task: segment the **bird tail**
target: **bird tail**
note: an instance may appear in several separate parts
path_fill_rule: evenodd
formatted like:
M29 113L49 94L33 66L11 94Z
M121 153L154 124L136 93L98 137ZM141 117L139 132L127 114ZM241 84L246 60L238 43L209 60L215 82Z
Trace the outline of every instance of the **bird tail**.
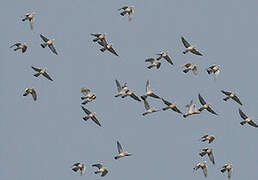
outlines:
M43 43L41 44L42 48L44 48L48 45L45 43Z
M79 168L78 167L74 167L72 170L76 172L77 172Z
M41 74L39 73L34 74L35 77L37 77Z

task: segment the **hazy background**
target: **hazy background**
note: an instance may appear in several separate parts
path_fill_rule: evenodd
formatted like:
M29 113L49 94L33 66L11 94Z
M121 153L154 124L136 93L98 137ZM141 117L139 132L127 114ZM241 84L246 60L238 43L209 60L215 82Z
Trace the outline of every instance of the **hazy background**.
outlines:
M94 174L93 163L104 163L109 172L104 178L108 180L121 179L125 180L138 179L204 179L202 171L193 172L193 168L198 162L206 160L208 167L208 179L228 179L218 169L226 163L233 163L232 179L238 180L247 179L257 179L258 155L258 130L248 125L240 126L239 105L231 100L224 102L220 90L235 91L243 103L242 110L258 123L257 70L258 62L257 45L258 39L257 0L246 1L238 0L217 1L205 0L147 0L143 1L87 0L60 1L46 0L42 1L28 0L11 0L1 2L0 21L1 30L0 91L1 118L0 123L0 179L13 180L46 180L57 179L68 180L85 179L92 180L102 178ZM145 83L149 78L151 87L155 93L172 102L176 102L181 111L186 112L185 106L192 98L199 108L198 93L200 93L219 115L217 116L205 111L198 115L191 116L185 119L174 111L159 112L145 116L140 115L145 111L143 104L128 97L123 99L114 97L117 91L114 79L118 79L121 83L128 82L130 88L139 96L145 94ZM96 100L85 106L96 114L103 127L99 127L91 121L82 121L85 115L80 106L80 87L90 88L97 96ZM90 33L107 32L106 39L112 43L119 56L117 57L109 52L99 52L100 45L93 43ZM146 58L153 57L161 50L168 52L176 66L172 66L162 59L161 69L147 69ZM201 57L189 53L183 56L184 47L180 39L181 35L205 55ZM49 48L43 49L41 45L40 33L51 39L55 38L54 44L59 54L57 57ZM128 16L122 17L117 9L125 5L135 5L135 13L132 21L128 23ZM184 74L180 65L188 61L198 65L199 74L196 78L191 72ZM205 147L213 147L216 164L214 167L207 157L202 158L197 154ZM52 82L43 77L35 78L31 65L41 68L45 67L54 81ZM221 66L221 73L216 82L204 69L215 63ZM73 172L70 167L74 162L85 162L87 167L85 177ZM118 139L124 149L134 154L130 157L114 160L117 153L116 143ZM34 31L30 31L29 22L20 21L25 13L36 11ZM25 42L28 46L27 52L23 54L19 51L15 52L8 47L17 42ZM38 99L35 103L30 95L24 98L22 94L27 87L34 87L38 94ZM217 136L213 144L199 142L200 137L206 133ZM160 100L148 98L150 105L157 108L165 107Z

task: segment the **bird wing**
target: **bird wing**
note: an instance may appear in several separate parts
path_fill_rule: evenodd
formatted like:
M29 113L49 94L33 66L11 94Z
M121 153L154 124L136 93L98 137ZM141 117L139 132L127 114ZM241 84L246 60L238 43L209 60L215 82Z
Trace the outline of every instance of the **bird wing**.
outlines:
M37 68L33 66L30 67L35 71L40 72L42 70L39 68Z
M46 72L44 72L43 75L44 76L48 79L52 81L54 80L49 76L50 75Z
M131 21L133 17L133 10L130 12L129 13L128 20Z
M197 68L198 67L194 66L193 71L194 75L196 75L197 77L198 73Z
M157 95L153 93L151 93L150 96L155 98L159 99L161 98Z
M120 84L118 80L115 80L118 92L119 93L122 89Z
M95 37L98 37L102 34L98 33L94 33L96 34L92 33L90 34Z
M181 39L185 47L188 48L190 46L192 46L183 38L185 37L181 36Z
M171 59L167 54L164 58L168 61L166 62L168 62L173 65L173 63Z
M109 49L108 47L108 51L109 51L117 56L119 56L113 48L112 45Z
M92 167L96 167L100 169L104 166L101 164L93 164Z
M22 44L20 43L16 43L11 46L9 47L11 48L15 46L18 46Z
M228 179L230 179L231 178L232 170L233 169L229 169L228 172Z
M212 150L211 153L208 153L209 158L214 165L215 163L214 156Z
M81 170L81 176L85 174L85 171L86 169L83 163Z
M34 100L35 102L37 99L37 94L35 90L36 89L32 89L32 93L31 93Z
M150 62L152 63L156 60L154 58L149 58L144 61L146 62Z
M181 67L186 67L187 68L191 66L191 63L184 63L186 64L182 64Z
M200 103L203 105L207 104L203 98L200 94L199 92L198 96Z
M146 91L147 93L150 89L150 85L149 80L147 80L146 85Z
M203 169L204 176L207 177L207 166L205 166L207 165L203 166L202 170Z
M169 103L171 102L165 100L165 99L162 98L163 103L167 105L168 106L172 104L173 103Z
M242 118L243 120L244 118L244 120L248 118L248 116L246 116L246 115L239 107L239 113Z
M124 10L128 8L128 6L124 6L124 7L118 9L118 11L122 10L123 9Z
M97 125L101 126L100 122L98 120L95 115L91 118Z
M50 45L49 46L49 47L54 54L58 55L58 54L53 44L52 44Z
M108 172L107 168L106 170L105 168L101 175L101 177L105 176Z
M221 90L222 93L228 96L232 93L227 91Z
M88 115L91 113L89 110L82 106L81 106L85 113Z
M139 101L141 101L138 96L137 96L132 92L131 94L130 92L130 97L131 97L136 100Z
M123 152L123 149L120 143L117 141L117 147L119 154Z
M214 74L214 79L216 80L219 74L220 74L220 70L217 70Z
M34 27L34 24L35 20L34 15L30 21L30 27L32 31Z
M172 108L174 111L182 114L182 113L176 106Z
M210 107L208 107L207 110L213 114L217 115L217 113Z
M144 105L146 110L150 109L150 107L146 99L144 99Z
M201 53L194 48L191 52L194 54L198 55L203 56Z
M258 127L258 126L255 122L251 120L251 121L248 122L248 124L254 127Z
M41 36L42 40L46 42L50 40L44 36L41 34L40 33L40 38Z
M241 105L242 105L242 104L239 98L235 95L235 96L231 98L234 100Z

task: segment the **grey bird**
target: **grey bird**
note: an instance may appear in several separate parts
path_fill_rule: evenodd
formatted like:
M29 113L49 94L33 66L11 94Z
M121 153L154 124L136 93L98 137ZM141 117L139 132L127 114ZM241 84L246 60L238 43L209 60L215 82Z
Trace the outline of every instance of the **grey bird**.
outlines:
M204 161L199 163L193 168L196 172L200 167L202 169L205 177L207 177L207 168L206 161Z
M36 12L31 12L33 13L26 13L24 18L21 20L24 21L28 20L30 22L30 26L31 30L33 30L35 19L35 15L34 17L35 13Z
M223 173L226 171L228 172L228 179L232 178L231 177L232 171L232 165L230 164L225 164L221 169L220 171Z
M241 125L243 125L247 123L252 126L257 128L258 126L253 120L253 119L249 117L239 108L239 113L241 117L244 121L240 122Z
M240 100L237 96L236 93L231 92L222 90L220 91L228 97L226 97L222 100L226 101L231 98L239 104L242 105L241 101Z
M140 102L141 101L139 97L136 95L135 94L132 90L128 89L127 88L126 95L122 95L122 99L123 98L127 96L129 96L134 99Z
M170 109L178 113L182 114L182 112L177 108L175 103L172 103L162 98L163 103L168 106L164 108L161 109L164 111Z
M189 63L186 63L181 65L183 67L184 67L186 68L182 71L185 73L189 72L190 70L193 71L194 75L197 76L198 75L197 66L193 64Z
M76 172L79 170L80 170L80 172L81 176L85 174L85 170L86 168L84 164L79 162L72 165L72 170Z
M51 81L53 81L53 80L46 71L46 68L40 69L42 68L38 68L31 66L32 69L38 73L34 74L35 77L37 77L42 74L42 75Z
M82 102L83 105L87 104L89 102L94 101L92 100L96 99L96 95L93 93L92 93L90 89L86 88L81 88L81 92L84 96L81 97L81 100L86 100Z
M105 37L106 33L91 33L91 35L95 37L93 40L93 42L102 41L106 38Z
M118 94L115 95L115 97L120 97L118 96L126 97L127 96L126 92L128 91L128 83L124 83L124 84L125 85L121 86L118 80L115 80L117 88Z
M172 65L174 65L172 61L167 52L162 51L162 52L156 54L156 55L160 56L156 59L159 60L163 58Z
M58 55L58 54L53 44L53 43L55 39L49 39L44 36L41 34L40 35L40 36L44 42L44 43L41 44L41 45L44 49L47 45L53 53L57 55Z
M132 154L125 151L123 149L120 143L119 142L118 140L117 142L117 146L118 152L119 154L113 158L116 159L117 161L117 159L127 156L131 156Z
M31 94L33 98L34 101L38 100L37 99L37 94L34 88L26 88L24 93L23 96L28 96L26 95Z
M201 137L201 139L202 142L208 141L208 143L212 143L214 141L215 137L214 135L209 135L207 134Z
M192 45L191 45L185 40L183 36L182 35L181 39L183 43L183 44L185 47L186 48L183 52L183 54L185 54L190 51L192 53L198 55L203 56L200 52L196 50L196 48Z
M107 50L113 54L117 56L119 56L115 50L113 48L111 43L107 43L107 42L104 38L102 41L98 41L98 43L102 46L104 47L99 50L103 52Z
M220 66L218 65L213 65L211 66L206 69L208 73L209 74L214 73L214 80L216 80L218 75L219 75L220 71Z
M159 69L161 65L161 62L160 61L153 58L149 58L144 61L146 62L150 62L151 64L146 68L150 69L154 67L157 67L155 68Z
M156 112L160 111L156 109L151 107L150 106L146 99L142 99L144 100L144 106L146 110L147 111L142 114L144 116L148 114L154 113L155 112Z
M146 91L145 95L141 96L141 97L143 100L147 98L149 96L155 98L160 99L160 97L153 93L153 92L150 87L150 83L149 80L147 80L146 85Z
M92 167L96 167L100 170L95 171L95 174L101 173L101 177L104 177L108 172L109 171L105 168L104 167L102 164L93 164Z
M123 10L120 14L122 16L123 16L127 14L129 15L128 18L129 21L131 21L134 13L134 6L125 6L123 7L118 9L118 11Z
M188 116L195 114L200 114L200 110L199 112L198 107L197 109L195 104L193 104L193 101L191 100L190 104L189 104L185 106L189 108L188 112L183 115L184 119L185 118Z
M198 94L198 97L200 102L203 106L200 108L199 109L200 112L205 109L213 114L217 115L217 113L211 108L209 104L206 103L206 102L200 94Z
M215 164L215 162L212 148L205 148L201 150L203 151L198 154L202 157L207 154L212 163Z
M9 47L11 48L15 46L17 47L13 50L16 51L20 49L22 50L22 53L26 52L27 48L27 45L24 43L16 43L13 45Z
M96 118L95 113L90 111L82 106L81 106L83 110L83 111L88 115L82 118L86 121L90 118L91 119L99 126L101 126L101 125L98 119Z

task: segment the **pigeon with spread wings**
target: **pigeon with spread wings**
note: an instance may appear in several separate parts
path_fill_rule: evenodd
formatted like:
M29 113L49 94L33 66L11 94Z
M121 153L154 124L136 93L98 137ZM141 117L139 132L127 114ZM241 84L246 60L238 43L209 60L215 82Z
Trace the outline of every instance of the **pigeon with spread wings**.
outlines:
M35 12L31 12L33 13L26 13L24 18L21 20L24 21L28 20L30 22L30 26L31 30L33 30L35 19Z
M185 53L190 52L197 55L202 56L204 56L198 51L197 51L195 47L187 42L182 35L181 39L183 43L183 44L185 47L186 48L183 52L183 54L187 54Z
M156 55L160 56L156 59L159 60L163 58L172 65L174 65L172 61L167 52L162 51L162 52L156 54Z
M155 112L156 112L160 111L156 109L151 107L150 106L146 99L142 99L144 100L144 106L146 110L147 111L142 114L144 116L148 114L154 113Z
M53 43L55 39L49 39L44 36L41 34L40 35L40 36L44 42L44 43L41 44L41 45L44 49L47 45L53 53L57 55L58 55L58 54L53 44Z
M193 169L196 171L200 168L202 169L205 177L207 177L207 168L206 161L202 162L201 162L196 165Z
M15 46L17 47L13 50L16 51L20 49L22 50L22 53L26 52L27 48L27 45L24 43L16 43L13 45L9 47L11 48Z
M208 141L208 143L212 143L214 141L215 137L214 135L209 135L207 134L201 137L201 139L202 142Z
M236 93L231 92L222 90L220 91L228 97L226 97L222 100L226 101L231 98L239 104L242 105L241 101L240 100L237 96Z
M90 118L91 119L99 126L101 126L100 122L99 121L96 117L94 112L89 111L89 110L82 106L81 106L83 110L83 111L88 115L82 118L86 121Z
M95 171L95 174L101 173L101 177L104 177L108 172L108 170L101 164L93 164L92 167L96 167L100 170Z
M104 38L102 41L98 41L98 43L102 46L104 47L99 50L103 52L107 50L113 54L117 56L119 56L113 48L111 43L107 43L107 42Z
M24 93L23 96L28 96L26 95L31 94L33 98L34 101L38 100L37 99L37 94L34 88L27 88Z
M257 128L258 126L252 119L253 118L248 117L239 107L239 113L241 117L244 121L240 122L241 125L243 125L247 123L252 126Z
M150 62L151 64L146 68L150 69L154 67L157 67L155 68L159 69L161 65L161 62L160 61L153 58L149 58L144 61L146 62Z
M146 91L145 95L141 96L141 97L143 100L147 98L149 96L155 98L160 99L160 97L153 93L153 92L150 87L150 83L148 79L146 82Z
M134 9L133 11L134 7L135 6L125 6L123 7L118 9L118 11L123 10L120 14L121 16L125 16L123 15L128 14L129 16L128 15L128 20L131 21L134 13Z
M214 165L215 163L215 162L212 148L205 148L201 150L203 151L198 154L202 157L207 154L210 160Z
M127 156L131 156L132 154L125 151L123 149L120 143L119 142L118 140L117 142L117 146L118 152L119 154L113 158L116 159L117 161L117 159Z
M75 172L77 172L79 169L80 171L81 176L85 174L85 169L86 169L84 164L79 162L72 165L72 170Z
M39 73L34 74L35 77L37 77L42 74L42 75L51 81L53 81L53 80L46 71L46 68L40 69L42 68L37 68L33 66L30 67L35 71Z
M193 64L189 63L186 63L181 65L183 67L184 67L186 68L182 71L185 73L189 72L190 70L193 71L194 75L197 76L198 75L197 66Z
M161 109L164 111L170 109L178 113L182 114L182 112L177 108L175 103L172 103L162 98L163 103L168 106Z
M226 171L228 172L228 179L232 178L231 177L232 171L232 165L230 164L225 164L221 169L220 171L223 173Z
M90 89L86 88L81 88L81 93L85 96L81 97L81 100L86 100L82 102L83 105L87 104L89 102L94 101L92 100L96 99L96 95L93 93L92 93Z
M217 115L217 113L211 108L209 104L206 103L206 102L200 94L198 94L198 97L200 102L203 106L200 108L199 109L200 112L205 109L213 114Z

